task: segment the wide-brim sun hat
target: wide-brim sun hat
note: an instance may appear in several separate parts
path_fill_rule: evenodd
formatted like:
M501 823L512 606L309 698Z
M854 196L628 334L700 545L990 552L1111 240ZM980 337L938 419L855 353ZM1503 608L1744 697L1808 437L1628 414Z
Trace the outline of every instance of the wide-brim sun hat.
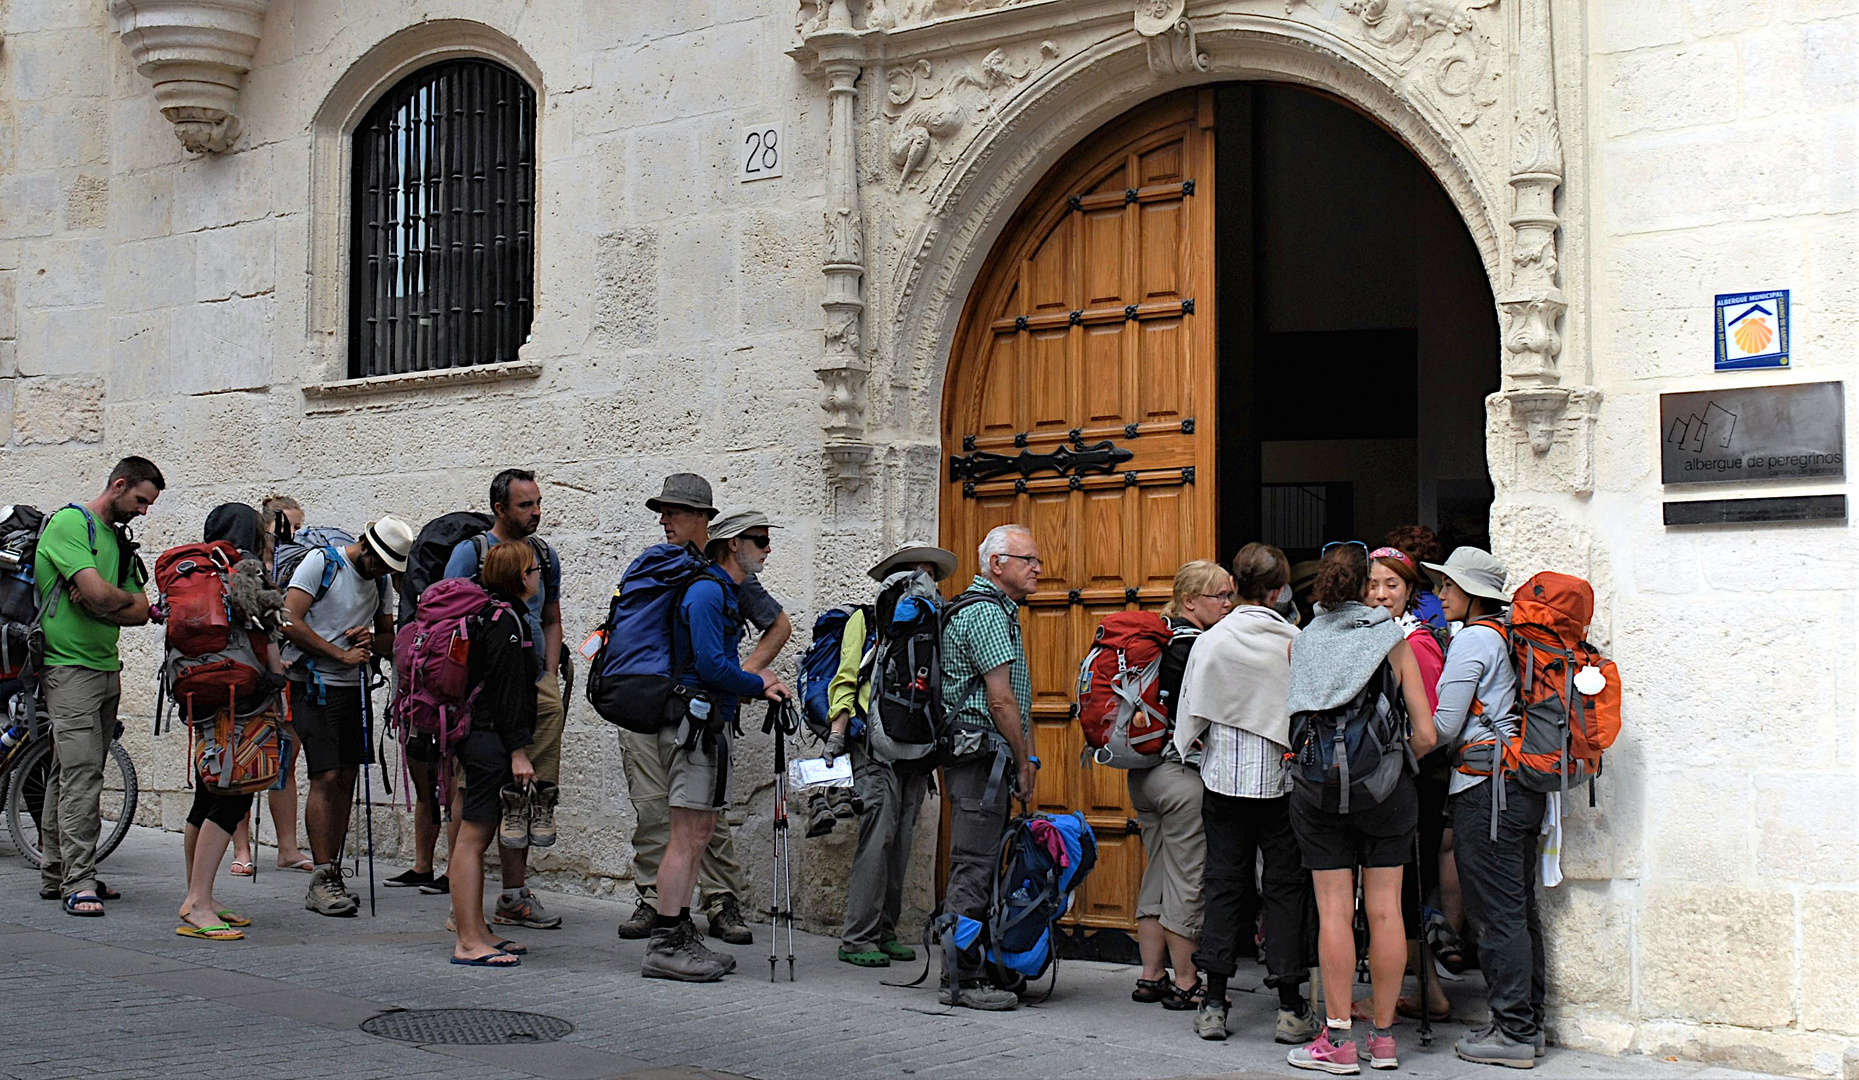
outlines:
M647 509L658 514L672 508L695 510L705 512L713 519L718 516L719 510L714 504L712 488L708 481L695 473L675 473L665 478L660 495L646 500Z
M927 564L933 567L933 577L938 581L944 580L954 573L959 559L953 552L936 545L925 543L913 543L904 545L885 557L868 571L869 576L880 583L901 566L916 564Z
M396 516L390 514L369 525L363 535L363 540L381 561L395 572L405 572L408 564L407 557L415 542L415 532L406 522Z
M709 537L712 542L737 538L750 529L759 527L771 529L781 527L771 523L765 513L747 506L732 506L719 511L710 524Z
M1510 596L1505 590L1507 570L1503 563L1490 553L1474 547L1460 547L1455 549L1444 563L1422 562L1423 566L1443 575L1469 594L1508 603Z

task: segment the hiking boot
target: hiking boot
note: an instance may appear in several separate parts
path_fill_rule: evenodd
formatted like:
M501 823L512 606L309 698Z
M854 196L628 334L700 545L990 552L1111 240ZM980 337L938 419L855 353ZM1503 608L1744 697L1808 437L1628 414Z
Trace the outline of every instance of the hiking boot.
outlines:
M805 835L809 838L817 838L832 832L838 820L831 808L822 796L814 795L809 801L809 820Z
M1201 1005L1194 1020L1194 1031L1199 1038L1210 1041L1223 1041L1228 1037L1227 1019L1231 1002L1206 1000Z
M917 958L917 953L912 947L902 944L895 933L890 933L883 936L879 943L879 950L891 960L901 962L914 962Z
M558 929L562 923L561 917L549 914L540 900L525 886L515 898L500 894L493 918L494 923L520 926L541 930Z
M335 917L353 917L359 913L359 899L346 891L342 885L339 868L330 866L319 869L314 873L306 894L305 908L321 915Z
M1316 1037L1322 1024L1308 1004L1302 1014L1281 1008L1278 1012L1275 1034L1275 1041L1280 1044L1289 1045L1303 1045Z
M654 928L642 966L642 977L691 982L711 982L720 980L728 973L728 969L702 949L693 923L681 922L677 926Z
M447 874L440 874L429 882L418 885L418 890L421 894L430 895L449 895L449 878Z
M396 888L407 887L417 887L429 885L436 879L431 871L422 872L409 869L398 876L387 878L382 882L383 886Z
M1515 1040L1493 1025L1464 1034L1454 1045L1455 1053L1462 1059L1470 1062L1521 1069L1532 1069L1535 1064L1535 1051L1532 1044Z
M559 796L558 784L545 781L535 781L534 794L531 800L528 833L529 845L536 847L548 847L556 844L557 830L555 822L555 812Z
M743 918L737 898L732 895L725 895L716 910L708 919L708 934L731 945L748 945L754 942L753 933Z
M1019 1008L1019 997L1011 991L987 986L970 986L960 988L955 1005L980 1011L1009 1011Z
M618 937L627 940L639 940L649 938L652 934L655 920L658 914L655 906L644 898L640 898L631 916L618 926Z
M696 932L693 921L691 924L692 944L698 952L721 964L724 968L726 974L732 973L736 970L737 962L733 954L709 948L705 942L702 935Z
M530 800L526 791L511 785L505 785L500 792L502 815L498 831L498 842L506 847L514 849L528 848L530 841Z
M1391 1031L1385 1034L1377 1034L1371 1027L1362 1055L1368 1059L1371 1067L1375 1069L1388 1070L1397 1069L1399 1065L1396 1041Z
M1321 1071L1337 1075L1355 1075L1360 1073L1357 1047L1353 1037L1339 1044L1331 1042L1331 1031L1326 1024L1313 1042L1291 1051L1287 1058L1288 1064L1301 1069Z

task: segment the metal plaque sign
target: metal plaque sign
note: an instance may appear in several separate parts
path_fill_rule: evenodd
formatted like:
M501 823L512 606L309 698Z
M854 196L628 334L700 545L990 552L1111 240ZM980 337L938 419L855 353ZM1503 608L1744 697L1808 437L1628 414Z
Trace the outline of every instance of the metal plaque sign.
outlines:
M1715 295L1715 370L1722 371L1768 368L1785 368L1789 366L1790 297L1788 290Z
M1844 393L1841 381L1802 384L1752 387L1660 395L1662 441L1661 472L1663 484L1711 483L1771 479L1843 478Z

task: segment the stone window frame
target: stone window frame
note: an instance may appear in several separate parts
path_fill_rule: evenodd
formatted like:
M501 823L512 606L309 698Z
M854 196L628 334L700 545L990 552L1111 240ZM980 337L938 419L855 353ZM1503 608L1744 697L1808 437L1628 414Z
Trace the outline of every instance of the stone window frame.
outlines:
M308 399L328 405L378 393L538 378L542 372L541 362L527 359L422 372L354 378L348 376L349 263L353 133L375 104L404 78L427 66L454 59L491 60L512 69L530 85L536 97L535 193L537 221L546 174L543 162L544 131L542 123L548 90L540 67L514 39L489 25L469 20L440 20L407 27L366 50L335 82L313 118L310 154L310 221L307 329L311 344L312 368L302 389ZM541 229L532 227L532 273L541 266ZM539 322L540 291L533 300Z

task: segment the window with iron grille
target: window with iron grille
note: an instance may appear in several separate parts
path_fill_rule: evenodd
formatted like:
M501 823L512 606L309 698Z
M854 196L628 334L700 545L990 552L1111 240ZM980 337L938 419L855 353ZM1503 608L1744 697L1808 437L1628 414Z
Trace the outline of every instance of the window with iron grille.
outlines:
M514 71L491 61L468 59L434 64L403 79L371 109L353 134L349 375L357 378L515 360L531 329L533 290L532 252L536 94Z

